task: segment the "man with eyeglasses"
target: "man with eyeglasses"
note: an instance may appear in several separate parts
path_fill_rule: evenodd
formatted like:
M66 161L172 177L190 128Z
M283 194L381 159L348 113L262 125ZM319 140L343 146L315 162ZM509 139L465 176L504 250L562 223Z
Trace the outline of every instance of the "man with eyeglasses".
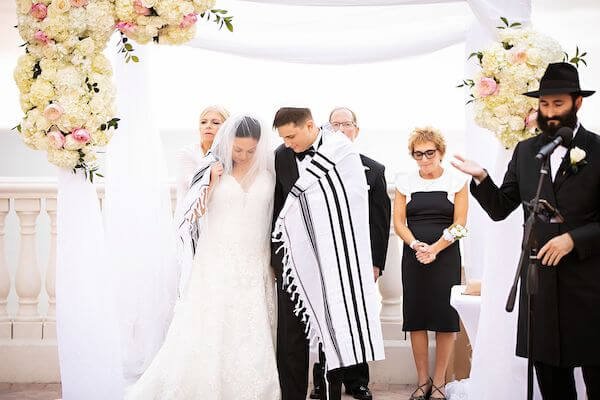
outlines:
M373 263L373 273L375 282L381 275L385 265L388 245L391 215L391 203L387 193L387 184L385 178L385 167L376 161L361 154L361 160L365 168L366 177L369 188L369 217L371 248ZM342 378L347 393L360 400L372 400L372 395L368 387L369 379L369 370L367 362L343 369ZM343 132L351 141L355 140L360 131L355 113L349 108L336 108L330 113L329 122L333 130ZM313 376L314 388L310 395L310 399L320 399L324 388L323 378L324 374L324 362L322 352L319 352L319 361L313 366Z

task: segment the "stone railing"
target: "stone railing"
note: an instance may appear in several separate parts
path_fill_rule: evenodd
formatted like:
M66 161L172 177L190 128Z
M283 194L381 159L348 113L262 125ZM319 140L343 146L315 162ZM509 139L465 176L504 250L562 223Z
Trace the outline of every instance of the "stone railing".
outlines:
M13 178L0 178L0 359L9 361L0 363L0 382L55 382L59 380L56 346L55 311L56 234L57 189L56 180ZM390 233L390 243L384 276L378 281L382 301L381 318L385 339L391 343L404 342L404 335L401 330L402 318L402 289L400 269L401 254L398 240L392 229ZM103 184L96 184L101 206L104 195ZM8 219L12 229L4 229ZM172 190L172 200L175 205L175 190Z

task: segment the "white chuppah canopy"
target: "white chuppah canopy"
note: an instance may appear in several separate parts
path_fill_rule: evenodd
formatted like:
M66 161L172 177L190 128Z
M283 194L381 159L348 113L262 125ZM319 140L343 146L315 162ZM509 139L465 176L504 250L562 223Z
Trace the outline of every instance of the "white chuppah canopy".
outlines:
M124 361L125 375L130 379L140 374L155 352L168 320L167 315L175 290L176 273L169 270L172 260L168 250L156 253L152 246L166 237L170 217L163 184L166 173L156 128L155 115L142 92L151 87L151 79L137 66L128 65L123 68L137 68L138 72L120 73L116 76L122 127L109 148L107 183L107 230L114 237L108 241L112 249L113 271L121 276L118 298L126 304L121 317L124 343L133 338L140 347L126 348L129 352ZM414 6L436 3L439 8L455 6L454 2L441 0L329 0L256 1L252 4L264 3L277 8L287 5L351 7L357 18L349 20L329 20L322 18L316 9L313 18L286 25L273 20L261 24L259 11L255 21L236 20L236 33L226 36L213 34L214 28L200 24L197 38L189 44L194 47L244 56L291 62L322 64L344 64L382 61L432 52L466 39L466 54L489 43L501 16L513 21L530 22L531 0L470 0L466 2L477 20L469 29L465 29L472 16L460 12L433 20L431 15L421 13L420 17L411 17ZM473 201L469 221L471 232L466 257L468 269L483 269L481 319L473 356L472 378L467 388L470 399L519 399L525 396L525 361L514 356L516 329L516 313L506 314L503 307L518 255L518 241L521 219L517 213L501 225L493 225ZM501 179L510 152L503 149L490 133L474 125L471 110L467 107L466 124L467 128L468 156L485 164L496 181ZM68 284L66 264L61 267L60 248L66 249L65 234L59 248L59 270L57 274L57 299L61 302L58 292ZM62 365L63 378L67 377L67 367L73 375L69 375L72 384L82 386L89 382L78 382L74 365ZM115 343L104 343L97 349L99 354L110 354ZM63 320L63 324L94 324L92 315L89 321ZM286 32L312 34L298 41ZM118 229L124 224L131 228L129 237ZM65 222L67 212L59 212L59 225ZM152 289L164 290L165 302L159 303L161 294ZM133 329L146 324L155 331ZM115 379L115 391L121 380ZM161 312L156 312L157 305L163 307ZM139 301L149 295L148 302Z

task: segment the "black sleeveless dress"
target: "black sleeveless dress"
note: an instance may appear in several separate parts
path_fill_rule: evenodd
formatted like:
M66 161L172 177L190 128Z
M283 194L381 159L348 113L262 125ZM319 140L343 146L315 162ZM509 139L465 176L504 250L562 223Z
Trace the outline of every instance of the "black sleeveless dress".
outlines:
M408 245L404 243L402 261L403 303L403 331L417 331L456 332L460 331L458 314L450 304L450 295L452 286L460 284L461 272L461 258L458 240L438 254L435 261L429 264L423 264L418 261L415 253ZM406 214L408 227L417 240L431 244L439 239L444 229L452 225L454 218L454 206L453 202L455 193L461 190L465 183L464 179L445 170L440 178L429 180L421 178L417 172L404 177L398 182L397 189L407 196Z

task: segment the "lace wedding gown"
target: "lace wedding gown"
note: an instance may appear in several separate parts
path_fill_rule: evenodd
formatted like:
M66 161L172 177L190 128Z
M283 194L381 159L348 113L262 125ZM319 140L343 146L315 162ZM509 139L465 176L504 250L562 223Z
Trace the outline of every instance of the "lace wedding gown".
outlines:
M261 172L246 192L231 175L224 175L215 187L208 204L208 209L190 279L182 299L175 309L175 314L164 344L147 370L126 395L126 400L276 400L280 398L279 380L276 365L274 331L276 319L274 290L275 282L269 265L271 220L274 179L268 172Z

